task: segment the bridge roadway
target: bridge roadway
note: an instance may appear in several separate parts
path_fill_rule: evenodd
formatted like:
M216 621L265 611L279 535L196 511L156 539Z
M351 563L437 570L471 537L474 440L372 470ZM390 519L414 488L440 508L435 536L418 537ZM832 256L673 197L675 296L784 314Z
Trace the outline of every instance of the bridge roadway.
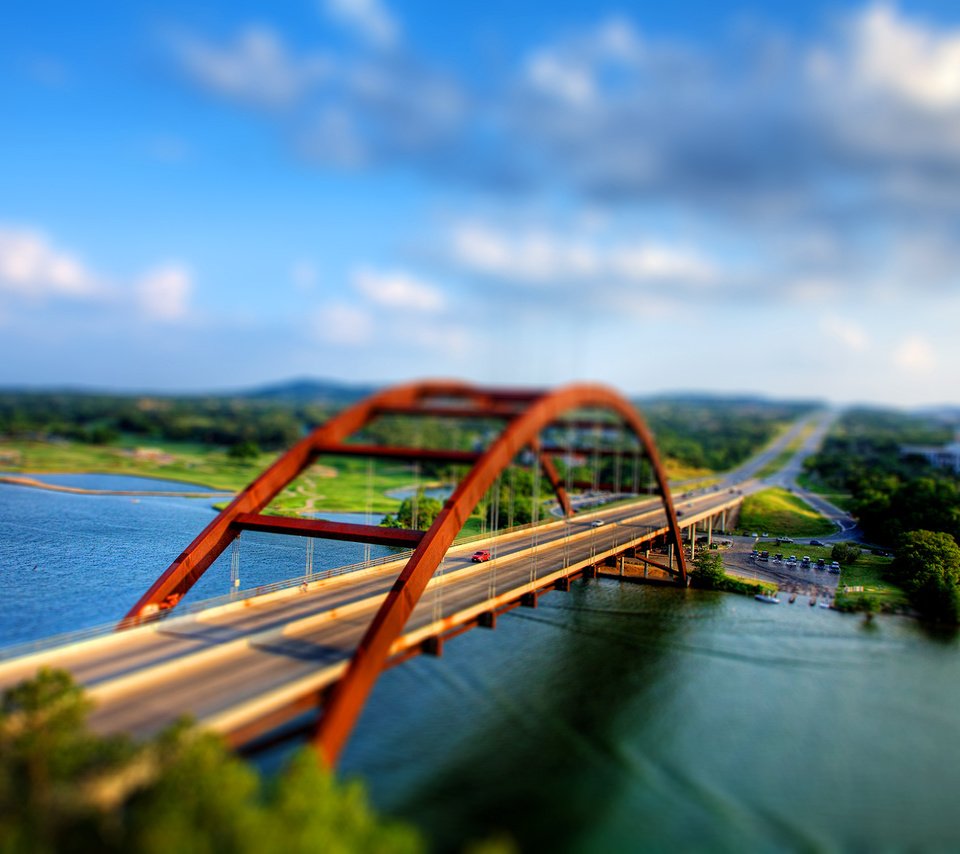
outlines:
M0 663L0 689L30 676L42 665L70 670L96 704L90 720L96 731L149 736L186 713L240 745L319 701L324 691L340 677L363 633L403 565L404 559L314 582L304 591L292 588L45 651ZM666 521L659 498L649 498L627 505L580 514L568 523L561 521L452 548L391 651L395 661L419 650L424 641L475 623L480 614L505 609L531 591L552 588L556 581L666 531ZM736 505L743 496L726 488L679 499L683 528ZM495 558L488 563L474 564L469 558L477 547L489 548Z

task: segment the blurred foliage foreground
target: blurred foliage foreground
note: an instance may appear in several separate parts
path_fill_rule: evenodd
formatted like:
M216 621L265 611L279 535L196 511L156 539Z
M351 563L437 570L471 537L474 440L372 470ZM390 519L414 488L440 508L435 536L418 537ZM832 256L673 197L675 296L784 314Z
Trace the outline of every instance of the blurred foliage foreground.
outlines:
M97 736L88 730L85 720L91 704L65 671L44 670L34 679L5 691L0 708L0 852L179 852L420 852L426 847L418 833L402 824L384 822L371 812L360 783L339 784L307 748L295 755L283 774L264 782L255 770L229 752L219 737L179 724L143 745L122 736Z

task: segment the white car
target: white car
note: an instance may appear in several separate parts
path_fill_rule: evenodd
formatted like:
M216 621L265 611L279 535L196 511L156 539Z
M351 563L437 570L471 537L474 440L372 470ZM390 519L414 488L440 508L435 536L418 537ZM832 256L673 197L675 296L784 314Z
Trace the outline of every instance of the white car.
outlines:
M598 520L594 520L591 524L591 527L597 528L603 526L606 522L602 519L596 519Z

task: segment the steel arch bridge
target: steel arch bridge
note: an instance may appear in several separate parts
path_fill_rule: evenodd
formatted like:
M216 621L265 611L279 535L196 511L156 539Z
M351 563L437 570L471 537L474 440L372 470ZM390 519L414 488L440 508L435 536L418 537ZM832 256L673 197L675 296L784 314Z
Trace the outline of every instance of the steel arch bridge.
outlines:
M574 511L553 460L571 449L544 445L539 434L553 424L578 424L562 418L581 409L601 411L632 435L649 460L667 519L668 536L678 563L678 583L686 584L686 567L677 516L653 437L638 411L619 393L602 385L576 384L548 391L477 387L457 381L428 381L396 386L373 395L337 414L289 449L232 500L158 578L122 621L119 628L132 627L158 612L172 609L242 531L253 530L414 548L411 555L364 634L343 677L335 684L314 730L314 744L329 765L335 764L377 679L388 660L390 650L447 551L482 498L519 455L531 451L567 517ZM321 455L451 463L469 467L427 532L264 515L260 512ZM461 419L491 419L503 421L503 428L485 450L476 452L347 443L380 415L426 416Z

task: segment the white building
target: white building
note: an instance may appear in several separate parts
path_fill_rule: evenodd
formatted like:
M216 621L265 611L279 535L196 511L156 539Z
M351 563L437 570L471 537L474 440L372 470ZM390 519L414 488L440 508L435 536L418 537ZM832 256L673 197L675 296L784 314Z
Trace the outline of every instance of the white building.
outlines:
M901 446L900 451L902 456L922 456L934 467L950 470L960 475L960 434L958 434L954 442L941 446L905 445Z

